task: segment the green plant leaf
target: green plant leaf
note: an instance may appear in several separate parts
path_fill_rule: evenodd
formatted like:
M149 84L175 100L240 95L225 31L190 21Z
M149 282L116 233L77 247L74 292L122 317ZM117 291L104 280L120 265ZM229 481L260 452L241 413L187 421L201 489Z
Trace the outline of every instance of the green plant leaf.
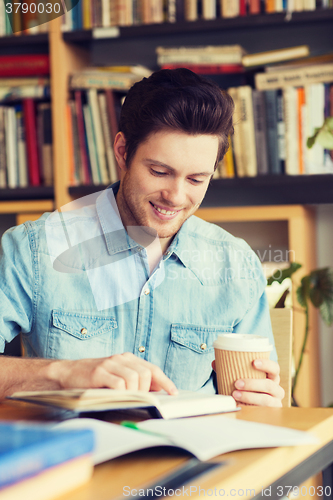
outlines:
M307 148L310 149L312 148L315 143L316 137L317 136L313 136L308 138L306 144L307 144Z
M325 123L329 129L333 130L333 116L329 117L327 117L325 121Z
M286 278L290 278L298 269L302 267L302 265L298 263L294 262L292 262L288 268L282 270L277 270L267 281L267 285L271 285L274 281L281 284Z
M328 128L325 128L320 131L316 137L315 141L319 144L326 149L333 149L333 135L332 131L327 129Z
M320 307L320 313L323 320L327 326L331 326L333 323L333 302L327 302L325 301Z
M296 291L297 299L299 303L302 307L306 308L308 299L309 299L310 281L309 276L304 276L301 281L301 285L298 287Z

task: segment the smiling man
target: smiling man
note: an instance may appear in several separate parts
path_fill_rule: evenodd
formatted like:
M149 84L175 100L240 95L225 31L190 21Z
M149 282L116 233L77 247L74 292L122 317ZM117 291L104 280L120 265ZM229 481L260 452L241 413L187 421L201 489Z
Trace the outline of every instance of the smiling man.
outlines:
M0 365L1 395L5 396L17 390L83 387L104 387L149 390L164 389L172 394L180 388L213 393L216 389L213 342L219 333L227 332L260 334L273 339L265 293L265 281L258 258L245 243L216 226L202 221L193 215L203 200L216 166L228 148L228 137L232 130L233 104L231 98L212 83L185 69L160 71L134 85L126 97L114 146L115 155L122 173L120 181L99 195L93 203L51 215L46 214L38 221L13 228L3 236L0 267L0 348L21 331L27 359L1 357ZM257 360L255 367L266 373L266 379L237 381L234 396L239 403L280 407L284 393L279 384L279 369L274 351L272 360Z

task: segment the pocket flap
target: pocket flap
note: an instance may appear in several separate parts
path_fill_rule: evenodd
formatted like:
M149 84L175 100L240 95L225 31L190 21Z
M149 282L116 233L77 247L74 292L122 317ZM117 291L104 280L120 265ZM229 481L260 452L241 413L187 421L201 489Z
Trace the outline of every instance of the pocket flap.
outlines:
M80 339L88 339L95 336L104 334L118 327L117 322L114 317L98 316L94 314L71 312L67 312L60 310L53 310L52 315L53 326L58 328Z
M212 344L219 334L230 333L234 330L232 327L225 326L209 327L203 327L194 325L172 324L171 327L171 340L198 353L203 354L211 353L214 349Z

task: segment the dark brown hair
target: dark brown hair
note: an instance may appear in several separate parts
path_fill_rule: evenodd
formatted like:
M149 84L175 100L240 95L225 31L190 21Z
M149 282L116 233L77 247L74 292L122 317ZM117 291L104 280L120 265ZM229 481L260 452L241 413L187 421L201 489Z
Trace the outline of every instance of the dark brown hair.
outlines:
M178 130L192 135L201 134L217 135L219 142L219 147L215 166L224 156L228 148L228 136L233 133L232 118L234 107L232 98L224 92L214 83L184 68L172 70L163 70L157 71L150 76L134 84L129 91L122 107L119 126L119 130L123 133L126 139L126 161L129 166L139 145L147 139L151 134L165 129Z

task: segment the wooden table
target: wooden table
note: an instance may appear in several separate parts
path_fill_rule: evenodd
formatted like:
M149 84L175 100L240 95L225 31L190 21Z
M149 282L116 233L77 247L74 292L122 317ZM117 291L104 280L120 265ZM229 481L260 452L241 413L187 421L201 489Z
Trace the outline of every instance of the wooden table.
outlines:
M329 466L333 461L333 408L267 408L247 407L235 414L229 414L230 418L234 418L265 423L310 431L319 438L320 444L265 449L245 450L224 454L214 460L220 462L227 461L227 465L222 465L190 481L184 490L178 490L178 496L189 496L193 499L211 498L261 498L279 499L289 491L287 487L301 484L304 480L326 468L326 493L331 493L324 497L319 489L308 491L308 487L304 487L298 498L303 500L307 498L333 498L333 492ZM92 480L84 486L62 497L61 500L110 500L118 498L130 498L130 493L134 494L136 490L153 485L162 485L162 478L177 468L183 466L190 458L183 452L161 449L138 452L107 462L96 467ZM11 419L44 420L53 417L52 413L42 407L16 402L0 403L0 419Z

